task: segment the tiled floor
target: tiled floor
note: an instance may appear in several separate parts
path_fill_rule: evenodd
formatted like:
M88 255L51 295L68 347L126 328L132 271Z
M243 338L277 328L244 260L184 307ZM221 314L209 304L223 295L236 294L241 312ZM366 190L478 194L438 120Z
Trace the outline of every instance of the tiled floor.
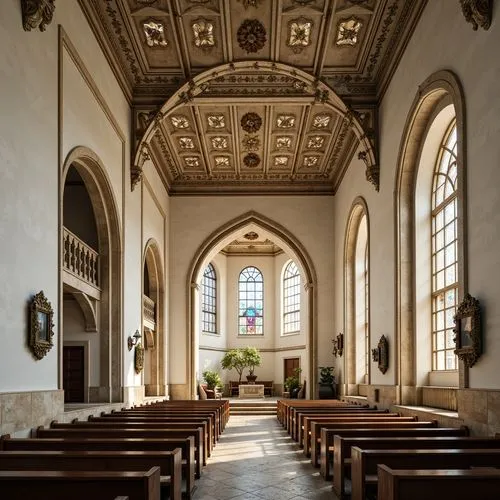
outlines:
M331 483L323 480L319 474L319 470L312 467L309 459L306 459L298 445L292 440L278 422L275 416L232 416L210 458L201 478L196 481L197 485L193 500L224 500L228 499L247 500L269 499L276 500L310 500L337 499L331 489Z

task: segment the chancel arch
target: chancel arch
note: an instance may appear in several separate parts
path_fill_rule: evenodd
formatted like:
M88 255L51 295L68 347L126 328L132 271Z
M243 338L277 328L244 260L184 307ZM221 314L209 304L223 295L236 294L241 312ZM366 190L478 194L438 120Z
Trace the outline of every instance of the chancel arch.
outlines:
M200 337L204 343L212 342L214 346L211 350L221 352L226 349L228 336L238 337L235 341L245 345L265 346L263 350L264 363L283 366L282 358L286 355L286 349L276 349L276 345L282 340L280 325L281 320L279 299L282 273L280 268L292 258L300 271L303 287L302 300L304 315L301 322L301 332L297 332L297 339L303 339L304 345L300 346L300 354L304 360L302 377L308 381L309 395L313 395L315 386L317 366L316 353L316 274L311 260L306 250L297 238L284 227L259 213L252 211L230 221L211 234L198 249L190 267L187 284L190 291L188 305L191 384L190 390L192 397L196 397L196 385L192 382L200 379L203 366L200 367ZM224 297L220 301L221 311L227 318L226 326L220 331L220 338L207 339L203 334L200 316L201 306L200 292L204 272L209 264L215 264L218 278L218 291L222 297L230 296L232 288L237 290L239 274L247 265L239 265L246 260L263 263L262 267L256 266L262 273L264 288L264 303L270 299L276 307L265 307L265 314L273 310L278 311L272 322L264 322L263 334L249 335L236 334L239 322L237 308L231 313L231 301L225 305ZM238 241L255 234L262 242L261 247L267 249L259 254L241 255ZM272 252L279 266L265 264L265 260L270 258ZM226 265L223 261L224 254L233 253ZM275 281L275 288L269 288L267 283ZM234 281L226 276L235 276ZM284 339L292 344L293 340ZM276 356L280 359L275 363ZM268 370L275 369L268 366Z
M344 251L345 330L344 380L342 389L345 394L354 395L365 394L362 387L369 384L369 364L370 341L369 319L370 313L369 302L369 264L370 260L369 243L369 219L367 202L359 196L353 203L348 219L345 236Z
M403 404L422 404L420 386L458 386L459 372L443 368L445 364L431 363L436 356L437 336L430 333L437 330L431 325L437 321L436 311L432 304L438 299L432 285L440 271L435 265L443 248L436 248L435 214L440 207L432 201L436 193L440 164L445 156L449 158L456 174L453 198L456 219L453 228L456 277L452 284L457 290L456 305L467 291L467 257L464 237L466 233L466 210L465 105L462 87L457 77L449 71L441 71L432 75L420 85L405 125L399 154L395 188L396 224L396 334L398 351L396 383L399 401ZM451 350L451 324L453 312L450 308L448 312L448 341L444 335L439 342L444 341ZM466 385L467 373L460 367L461 383ZM452 137L451 151L448 144Z
M61 304L60 355L60 386L65 387L64 378L69 376L63 362L63 346L74 347L79 343L86 345L84 362L89 369L83 400L91 402L117 402L123 400L122 366L122 244L120 224L114 196L104 165L96 154L86 147L77 147L68 154L63 167L60 199L61 221L60 231L61 243L60 280L64 300ZM82 320L78 322L78 314L75 310L75 304L79 304ZM98 318L93 325L92 317ZM83 299L79 294L86 294ZM72 356L66 355L67 361ZM77 212L77 217L71 216Z
M165 373L165 357L166 344L165 340L164 289L165 279L160 251L157 242L151 238L147 243L144 251L143 276L142 316L143 324L143 342L145 350L144 369L144 376L145 396L158 396L166 394Z

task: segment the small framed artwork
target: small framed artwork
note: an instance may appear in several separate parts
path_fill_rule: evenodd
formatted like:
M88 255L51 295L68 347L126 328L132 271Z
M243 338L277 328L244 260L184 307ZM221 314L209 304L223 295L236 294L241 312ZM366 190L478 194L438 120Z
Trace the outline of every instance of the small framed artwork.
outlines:
M53 329L53 310L51 305L45 296L42 290L34 296L30 303L29 342L29 346L33 354L36 359L42 359L50 350L53 346L52 338L54 334Z
M455 336L455 354L464 362L465 366L469 367L473 366L481 355L482 348L480 308L479 301L467 293L464 299L458 307L454 318L455 326L454 330Z

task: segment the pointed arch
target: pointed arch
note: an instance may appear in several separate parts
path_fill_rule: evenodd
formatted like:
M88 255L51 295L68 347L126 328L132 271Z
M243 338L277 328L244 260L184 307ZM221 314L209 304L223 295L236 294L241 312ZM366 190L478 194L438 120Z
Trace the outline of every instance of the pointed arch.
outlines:
M194 399L196 395L196 358L197 340L196 336L197 294L199 287L199 282L205 267L215 253L234 238L234 234L247 232L249 227L253 229L259 228L272 234L281 247L289 252L300 268L305 279L304 285L308 295L308 305L309 313L308 324L309 370L309 393L312 398L316 385L317 369L317 278L313 263L306 250L301 243L287 228L255 211L250 211L233 219L221 226L207 237L200 246L191 262L188 274L187 288L189 289L188 308L188 325L189 365L190 369L189 386L190 395Z
M355 270L357 245L360 227L364 218L366 222L366 248L368 264L368 272L370 268L370 239L369 235L370 231L368 207L364 198L358 197L354 201L351 207L346 227L344 242L344 278L345 316L344 320L345 340L344 373L344 381L343 390L345 394L354 395L358 395L358 382L356 372L356 281ZM368 305L367 309L369 315L369 289L368 292ZM368 344L369 342L369 325L368 327Z
M455 74L447 70L434 73L420 85L405 123L399 152L394 192L395 200L396 294L395 343L394 350L397 354L396 365L396 383L399 402L403 404L418 404L417 385L415 310L415 193L419 163L426 136L444 102L453 104L457 127L458 208L458 237L462 244L458 246L458 258L462 265L459 268L459 298L467 291L467 257L463 237L466 232L466 158L465 154L466 114L464 94L461 83Z

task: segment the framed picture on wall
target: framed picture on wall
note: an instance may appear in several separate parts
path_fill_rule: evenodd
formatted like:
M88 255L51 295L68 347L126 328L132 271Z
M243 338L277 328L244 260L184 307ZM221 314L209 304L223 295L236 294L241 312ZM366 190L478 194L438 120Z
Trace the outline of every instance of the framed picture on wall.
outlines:
M455 326L454 330L455 336L455 342L456 348L454 352L465 365L469 367L473 366L481 355L482 346L481 331L480 310L479 301L469 294L467 294L461 304L460 304L454 317Z
M30 303L29 337L28 342L30 348L33 354L36 359L42 359L50 350L53 346L52 338L54 334L53 329L53 310L51 305L45 296L42 290L33 297Z

